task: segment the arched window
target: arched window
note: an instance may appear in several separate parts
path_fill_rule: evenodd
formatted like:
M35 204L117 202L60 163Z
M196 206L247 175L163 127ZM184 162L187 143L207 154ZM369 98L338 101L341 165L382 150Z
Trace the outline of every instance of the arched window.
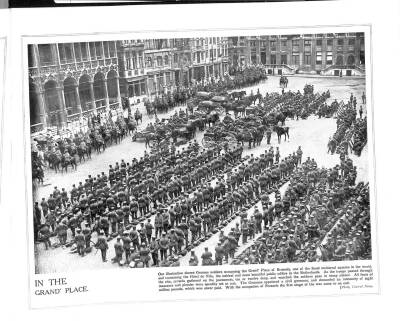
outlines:
M77 96L76 89L77 84L76 83L75 79L71 77L67 77L64 81L64 96L67 113L69 115L75 114L79 112L78 107L79 101L79 97Z
M353 55L349 55L347 59L347 65L351 66L355 64L355 59Z
M93 87L94 93L95 103L97 108L99 107L106 106L106 100L105 102L106 94L105 83L104 78L105 80L103 73L99 72L98 71L94 77Z
M118 85L119 87L118 75L116 71L114 70L110 70L107 75L107 83L108 95L110 100L110 104L118 101Z
M80 77L79 82L79 96L81 104L82 110L85 111L93 109L93 106L91 105L92 99L92 95L90 83L90 78L88 75L84 75Z

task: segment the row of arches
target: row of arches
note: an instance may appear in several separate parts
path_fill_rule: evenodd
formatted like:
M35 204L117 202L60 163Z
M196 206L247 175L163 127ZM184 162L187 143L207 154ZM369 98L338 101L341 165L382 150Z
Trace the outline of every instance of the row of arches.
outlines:
M119 98L119 82L118 73L114 70L110 70L106 76L101 72L97 72L94 76L92 81L91 77L87 74L82 75L78 80L70 76L64 79L61 88L55 80L49 80L44 83L43 88L43 94L41 95L38 87L30 78L29 87L30 109L31 124L36 124L41 122L40 115L46 114L49 125L58 125L64 121L66 116L73 115L90 110L107 106L107 102L112 103L118 102ZM65 116L64 106L66 111Z

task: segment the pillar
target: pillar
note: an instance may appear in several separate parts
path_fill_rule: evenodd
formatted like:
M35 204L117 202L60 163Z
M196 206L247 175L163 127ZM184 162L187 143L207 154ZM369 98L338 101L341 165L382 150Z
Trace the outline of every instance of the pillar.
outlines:
M95 106L94 90L93 85L93 81L90 81L89 84L90 88L91 102L92 105L91 110L95 109L96 105Z
M158 95L158 83L156 75L153 75L154 87L156 95Z
M43 90L39 90L41 91L37 92L37 96L39 104L40 120L43 125L43 129L46 129L47 127L47 116L46 109L44 103L45 102L44 97L44 92Z
M110 109L109 102L108 90L107 85L107 80L105 79L103 79L104 86L105 92L106 108L107 113L108 113Z
M60 120L62 124L62 126L65 126L67 123L67 115L64 93L64 89L62 85L61 85L57 87L56 87L58 94L60 105Z
M80 119L82 119L82 108L80 102L79 91L79 87L76 83L75 88L75 93L77 100L77 108L80 115Z
M120 92L119 77L116 77L117 83L117 98L119 105L120 108L122 108L122 104ZM107 92L107 96L108 98L108 94Z

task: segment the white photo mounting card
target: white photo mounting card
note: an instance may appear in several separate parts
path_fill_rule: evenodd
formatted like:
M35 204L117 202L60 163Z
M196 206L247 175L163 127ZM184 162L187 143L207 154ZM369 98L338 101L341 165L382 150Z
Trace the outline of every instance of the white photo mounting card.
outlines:
M284 23L273 14L268 21L262 20L262 4L252 8L230 5L258 22L218 20L218 10L227 5L190 6L198 10L199 16L189 15L189 6L163 7L164 14L158 22L144 18L161 11L160 7L137 7L137 16L130 21L128 13L110 7L108 24L102 24L84 8L80 11L66 8L62 15L73 17L80 24L55 23L61 12L58 8L44 21L33 23L29 32L19 23L26 18L24 11L18 12L12 20L13 34L20 35L10 43L14 59L21 59L10 84L10 106L20 106L5 114L8 137L12 137L11 170L4 174L12 184L4 191L6 212L12 212L10 235L16 235L26 228L26 236L15 240L16 244L27 247L14 270L27 274L29 307L33 309L110 302L230 299L285 296L375 294L379 292L378 258L376 236L376 214L374 116L372 92L371 24L335 24L331 18L325 26L314 21L302 26L297 19ZM169 12L179 16L177 20L165 19ZM100 17L108 8L97 8ZM24 190L15 183L24 182ZM17 194L24 200L15 202Z

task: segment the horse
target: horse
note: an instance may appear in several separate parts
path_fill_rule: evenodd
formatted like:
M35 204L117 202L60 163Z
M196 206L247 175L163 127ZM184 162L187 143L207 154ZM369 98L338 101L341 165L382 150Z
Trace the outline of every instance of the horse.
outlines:
M280 121L282 126L286 125L285 124L285 121L287 117L284 113L281 112L279 113L275 116L276 124L277 125Z
M328 143L328 153L331 153L333 155L335 153L337 145L337 141L334 139L330 139Z
M274 130L277 134L278 138L278 142L280 145L281 140L281 136L284 135L285 137L285 142L287 137L288 141L289 139L289 127L285 127L277 126L278 125L274 126Z
M61 158L58 156L56 152L53 151L49 151L45 153L45 159L46 159L48 163L48 167L55 170L56 174L59 170L59 166L61 162Z
M252 147L252 142L255 148L255 143L254 134L248 130L246 130L238 133L237 133L236 137L237 141L243 145L244 145L244 142L248 142L249 149L253 148Z
M85 160L86 162L85 155L89 158L87 159L91 159L91 148L90 144L86 144L86 143L84 144L80 144L77 149L77 153L79 158L79 162L81 163L83 158L84 162Z
M71 168L77 170L77 165L75 157L69 157L67 160L63 155L61 162L61 172L63 173L64 168L67 174L68 166L71 166Z
M138 108L135 112L134 116L135 118L135 120L138 126L139 123L139 119L142 124L142 115L139 111Z
M129 117L127 120L127 130L130 136L134 131L135 131L137 127L136 123L132 117Z
M95 135L95 136L92 142L93 146L97 152L98 153L102 152L101 151L101 147L103 148L103 152L104 150L105 152L106 144L102 136L100 135Z

